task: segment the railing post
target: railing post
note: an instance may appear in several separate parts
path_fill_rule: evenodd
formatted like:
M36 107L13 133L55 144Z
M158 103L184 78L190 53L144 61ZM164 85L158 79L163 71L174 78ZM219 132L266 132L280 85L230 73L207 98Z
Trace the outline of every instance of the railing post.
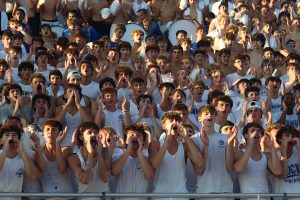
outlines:
M287 193L284 193L284 195L283 200L288 200L288 198Z
M102 192L102 195L101 200L106 200L106 196L105 192Z
M258 194L257 196L257 200L260 200L260 195Z

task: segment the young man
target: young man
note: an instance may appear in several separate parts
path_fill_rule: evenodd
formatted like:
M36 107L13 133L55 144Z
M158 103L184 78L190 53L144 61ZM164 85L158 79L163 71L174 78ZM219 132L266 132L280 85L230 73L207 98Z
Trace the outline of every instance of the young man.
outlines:
M198 119L202 126L200 132L192 137L192 140L200 150L203 154L205 166L201 171L196 171L197 175L197 193L233 193L233 184L229 172L233 171L233 165L235 160L234 147L233 149L234 140L236 136L237 132L233 132L227 136L219 133L215 131L214 126L215 126L216 114L215 107L208 105L200 108L198 116ZM223 178L218 181L214 181L221 177Z
M50 107L51 103L50 102L50 98L48 95L41 93L40 93L33 96L31 105L33 112L33 122L36 123L41 126L47 119L51 117Z
M154 182L154 188L153 193L166 193L170 192L177 193L187 193L185 171L186 173L186 165L185 161L186 157L189 157L194 165L195 172L201 173L205 167L205 162L204 158L197 148L185 129L182 124L182 119L179 113L170 111L164 114L162 118L162 125L165 130L166 134L165 140L161 142L157 141L151 141L149 148L149 155L150 161L154 169L157 170L156 176Z
M233 66L236 68L236 72L234 73L228 74L225 79L229 86L230 87L232 87L233 83L239 79L245 79L243 78L250 79L255 77L253 75L249 73L249 69L245 64L245 56L241 54L237 54L239 55L236 55L233 62Z
M288 126L284 126L279 129L276 135L276 141L281 146L281 150L278 154L280 158L283 169L282 175L278 176L273 176L272 182L273 188L274 193L300 193L300 183L299 178L300 180L300 174L298 166L300 165L300 140L299 131L294 128Z
M17 116L21 118L24 125L29 124L31 123L32 119L30 108L24 101L21 94L22 94L22 88L17 84L12 84L14 83L7 85L6 90L5 88L4 94L6 102L0 109L0 114L1 112L0 118L0 122L4 122L6 120L11 116Z
M99 125L101 127L108 126L113 127L117 134L123 139L124 139L123 127L123 123L122 119L123 117L122 113L120 109L117 109L117 101L118 103L117 96L117 91L113 88L106 88L102 90L102 96L103 98L101 103L98 102L98 106L97 110L94 115L94 119L95 123ZM103 107L102 103L104 104L105 108L106 109L101 108Z
M62 85L62 73L58 70L57 69L55 70L50 71L49 76L50 85L47 89L49 96L55 97L55 98L60 96L64 94L64 89Z
M121 154L113 156L112 171L112 175L118 175L118 181L117 192L122 193L126 192L133 193L146 193L148 186L148 180L154 178L155 173L148 159L148 155L145 151L145 144L147 140L147 135L145 131L141 125L131 125L125 129L126 143L127 147ZM131 199L130 197L125 199ZM143 197L139 199L144 199Z
M75 153L68 158L68 164L70 168L75 176L78 184L78 193L107 192L109 191L108 183L110 176L111 160L111 156L113 152L111 144L113 142L109 142L106 134L100 135L99 137L99 128L95 123L91 122L83 122L78 128L76 133L76 137L80 150ZM98 200L101 198L79 198L82 200Z
M45 138L45 147L43 150L44 156L45 170L42 174L41 178L42 192L51 192L55 193L64 192L73 192L71 181L71 174L68 168L67 163L67 157L72 154L71 148L67 147L61 147L61 142L65 139L67 134L66 130L62 130L62 125L60 122L53 120L48 120L43 123L43 134Z
M139 112L138 116L130 117L130 113L126 112L125 108L123 108L124 114L124 123L125 127L129 126L133 123L143 122L147 124L153 134L151 139L157 140L160 136L162 132L161 126L159 121L155 116L154 112L152 96L148 94L143 94L139 96L138 96L136 100Z
M22 187L23 179L24 175L25 175L32 179L38 179L40 175L40 171L35 165L33 161L27 156L21 143L20 140L22 130L16 126L7 124L1 127L0 132L1 143L3 147L0 154L0 176L1 180L0 185L0 192L11 192L22 193ZM4 197L0 199L7 200L21 200L21 198L13 197Z
M34 65L30 62L23 62L19 65L18 70L18 74L21 79L21 81L19 83L20 87L21 86L23 93L22 95L26 96L27 95L31 95L32 91L32 88L30 83L30 79L34 71Z
M84 61L80 63L79 70L82 80L81 78L81 83L80 85L82 89L82 94L87 96L91 98L92 100L96 100L100 95L99 86L99 84L93 81L92 80L92 75L94 70L91 63L88 61Z

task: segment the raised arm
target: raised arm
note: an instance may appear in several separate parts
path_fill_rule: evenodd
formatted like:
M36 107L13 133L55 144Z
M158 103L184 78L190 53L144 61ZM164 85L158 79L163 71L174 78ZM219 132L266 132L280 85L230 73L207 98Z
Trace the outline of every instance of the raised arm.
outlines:
M168 141L170 138L171 137L167 135L165 139L165 141L161 147L159 141L151 141L151 142L149 146L149 156L150 162L153 168L156 170L160 167L160 165L165 155L167 149L167 145Z
M24 150L20 141L16 141L18 145L17 149L17 153L19 154L22 159L24 163L24 166L25 174L29 177L35 180L39 178L40 176L40 172L39 170L34 163L26 154Z

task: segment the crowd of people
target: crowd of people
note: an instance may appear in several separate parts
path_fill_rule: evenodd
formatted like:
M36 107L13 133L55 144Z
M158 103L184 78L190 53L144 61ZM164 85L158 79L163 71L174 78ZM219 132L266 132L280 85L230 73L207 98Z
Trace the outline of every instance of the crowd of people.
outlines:
M286 193L300 193L300 54L300 1L280 0L0 0L0 29L1 33L0 52L0 91L2 95L0 106L0 192L89 193ZM67 198L22 197L29 200L52 199L75 199ZM22 199L14 197L0 197L0 199L11 200ZM95 200L100 198L83 197L76 199Z

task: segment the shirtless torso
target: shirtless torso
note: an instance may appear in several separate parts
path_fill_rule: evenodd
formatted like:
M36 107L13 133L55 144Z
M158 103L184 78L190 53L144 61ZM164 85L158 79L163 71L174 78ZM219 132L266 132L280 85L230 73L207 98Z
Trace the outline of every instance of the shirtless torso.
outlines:
M164 24L170 21L174 21L179 13L179 10L178 1L170 0L156 0L152 2L151 7L153 14L157 17L158 21L162 24Z
M108 4L107 0L88 0L88 14L94 22L95 21L103 21L102 17L100 13L101 9L108 6Z
M41 19L47 21L55 21L57 20L56 13L60 6L60 1L58 0L45 0L45 3L41 4L40 5L40 1L37 5L37 10L40 11Z

